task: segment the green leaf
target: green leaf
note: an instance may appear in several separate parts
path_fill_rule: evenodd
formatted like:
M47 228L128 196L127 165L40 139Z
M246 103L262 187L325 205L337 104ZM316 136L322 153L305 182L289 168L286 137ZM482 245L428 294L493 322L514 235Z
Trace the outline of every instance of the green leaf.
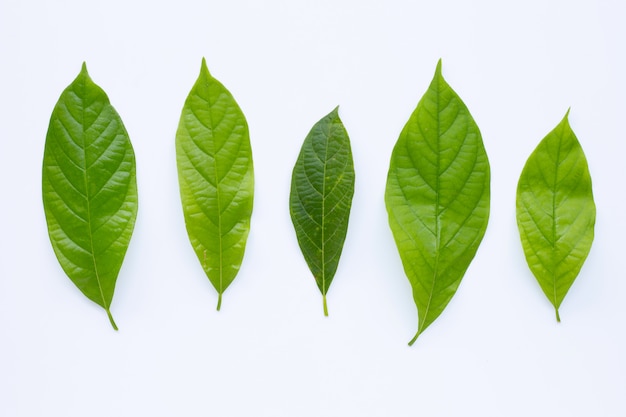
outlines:
M240 269L248 236L253 205L254 183L252 155L247 122L241 110L231 94L220 82L211 76L203 58L200 73L184 104L176 136L176 149L180 192L187 231L194 250L206 274L218 293L217 311L221 305L222 294L232 282Z
M300 248L322 294L323 299L324 315L328 315L326 295L336 272L346 235L354 188L355 175L349 138L346 130L338 114L338 108L335 109L315 124L305 139L293 171L290 198L290 212Z
M441 61L439 61L434 78L401 133L392 153L386 188L385 199L390 224L406 274L413 288L413 296L418 312L418 330L410 345L440 315L455 293L485 233L489 215L490 181L490 168L479 129L462 100L445 81L441 73Z
M134 228L138 203L134 152L128 135L121 119L111 104L105 92L93 82L84 63L77 77L62 93L52 113L46 139L42 175L43 201L50 239L56 255L66 274L87 297L105 309L113 327L118 330L110 311L110 307L117 278Z
M586 159L582 148L568 122L569 109L564 118L540 143L528 159L520 177L517 190L517 221L521 239L527 262L543 291L555 308L557 321L560 321L559 307L578 274L590 250L593 241L596 210L593 198L591 179Z

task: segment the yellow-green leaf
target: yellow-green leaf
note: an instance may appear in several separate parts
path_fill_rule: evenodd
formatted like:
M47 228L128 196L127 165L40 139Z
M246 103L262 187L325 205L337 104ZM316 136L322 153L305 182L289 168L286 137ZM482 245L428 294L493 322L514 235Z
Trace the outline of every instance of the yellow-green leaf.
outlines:
M555 308L557 321L560 321L559 307L578 274L590 250L594 236L594 228L596 213L591 180L586 158L580 144L568 122L569 110L563 119L540 143L528 159L520 177L517 190L517 221L522 244L527 262L543 291Z
M184 104L176 136L176 151L180 192L187 231L194 250L206 274L218 293L218 311L221 305L222 294L232 282L239 271L243 258L250 225L253 203L254 184L252 155L247 122L241 110L232 95L219 81L212 77L203 58L200 74Z

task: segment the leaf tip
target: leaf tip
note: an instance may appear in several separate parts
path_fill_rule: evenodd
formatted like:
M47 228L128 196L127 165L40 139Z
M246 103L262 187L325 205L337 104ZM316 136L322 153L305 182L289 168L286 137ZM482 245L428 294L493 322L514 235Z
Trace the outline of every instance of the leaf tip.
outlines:
M201 73L205 73L208 75L211 73L209 72L205 57L202 57L201 68Z
M567 119L569 115L569 111L573 109L570 107L568 107L566 112L565 113L565 117L563 118L567 120Z
M338 105L325 117L328 117L333 120L340 120L339 113L338 114L339 109L339 105Z
M82 66L81 64L81 69L74 81L75 82L79 81L80 82L92 82L86 66L86 61L83 61Z
M436 74L441 75L442 73L442 59L440 58L437 63L436 70Z
M566 112L563 118L559 124L566 127L567 129L571 129L569 122L569 115L571 108L572 107L569 107Z

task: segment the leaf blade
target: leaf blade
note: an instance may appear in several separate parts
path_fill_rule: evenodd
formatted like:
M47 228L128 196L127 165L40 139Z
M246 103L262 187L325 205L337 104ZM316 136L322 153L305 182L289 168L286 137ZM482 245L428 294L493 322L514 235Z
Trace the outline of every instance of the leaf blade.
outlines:
M456 291L484 235L489 217L490 175L489 164L479 129L464 103L442 77L440 60L433 80L402 131L392 153L385 195L390 226L407 276L413 288L413 296L418 312L418 330L410 345L442 313Z
M63 91L52 113L46 138L42 171L42 195L49 236L56 256L66 274L85 296L105 309L113 328L117 330L110 309L116 282L134 227L138 206L135 160L131 142L121 119L111 104L105 92L91 80L84 63L81 70L74 81Z
M523 248L528 265L543 291L554 307L557 321L560 321L559 308L566 295L580 271L589 253L593 241L596 210L593 198L591 179L585 155L579 142L568 121L569 109L565 116L557 126L543 138L526 162L519 179L516 198L517 223Z
M243 113L229 91L209 73L206 62L203 58L200 73L185 102L176 136L176 149L179 183L186 228L193 248L207 276L218 293L218 311L221 307L222 294L235 278L242 262L249 230L252 211L254 188L253 163L247 122Z
M322 294L324 313L328 317L326 296L336 272L346 236L354 188L355 176L349 137L336 108L314 125L304 141L292 173L290 200L290 213L300 248L319 289Z

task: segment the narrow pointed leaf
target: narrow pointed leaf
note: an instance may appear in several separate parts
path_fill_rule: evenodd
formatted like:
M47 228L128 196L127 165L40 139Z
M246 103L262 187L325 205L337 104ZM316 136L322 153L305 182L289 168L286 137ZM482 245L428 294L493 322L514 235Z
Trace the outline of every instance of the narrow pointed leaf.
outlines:
M253 203L254 184L252 155L247 122L241 110L231 94L220 82L211 76L203 58L200 74L185 102L176 136L176 149L180 192L187 231L194 250L206 274L218 293L218 311L221 305L222 294L232 282L240 269L250 226Z
M593 198L591 179L586 159L582 148L568 122L568 112L563 119L540 143L528 159L520 177L517 190L517 221L522 244L528 265L539 283L543 291L555 308L557 321L560 321L559 307L578 274L590 250L593 241L596 210Z
M117 329L110 312L110 308L116 282L134 227L138 203L136 181L135 157L128 135L120 117L110 103L104 91L93 82L84 63L82 69L74 81L62 93L52 113L46 139L42 175L43 202L50 239L55 253L65 273L87 297L105 309L113 327Z
M324 314L328 315L326 295L336 272L346 235L354 188L355 175L349 138L346 130L338 114L338 107L315 124L305 139L293 170L290 199L290 211L300 248L322 294L323 300Z
M490 168L479 129L464 103L442 77L440 60L433 80L402 131L392 153L386 188L385 198L390 224L406 274L413 288L413 295L418 311L418 331L410 344L440 315L455 293L485 233L489 214L490 182Z

